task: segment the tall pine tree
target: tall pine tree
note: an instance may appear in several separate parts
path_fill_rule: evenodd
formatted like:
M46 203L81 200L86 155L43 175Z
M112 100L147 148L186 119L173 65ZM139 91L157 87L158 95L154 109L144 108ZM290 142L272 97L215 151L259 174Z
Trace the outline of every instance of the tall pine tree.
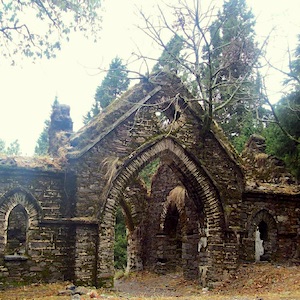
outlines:
M39 156L43 156L48 154L49 142L49 134L48 134L50 123L50 119L47 119L46 121L45 119L43 131L41 132L39 137L36 143L35 150L35 155ZM52 105L52 110L55 105L59 104L58 97L56 96Z
M1 139L0 140L0 153L4 153L5 151L5 141Z
M247 6L245 0L228 0L224 2L222 10L218 14L218 18L209 26L210 40L210 45L203 48L203 59L211 62L203 70L203 77L208 86L207 91L213 93L214 107L220 107L223 109L216 109L215 114L215 118L221 125L227 136L234 142L240 143L242 134L258 131L261 128L255 120L256 108L260 100L260 96L261 84L259 75L255 73L253 68L257 63L259 51L254 40L255 36L254 31L255 20L251 11ZM213 80L215 89L212 91L209 86ZM246 126L251 128L243 128Z
M163 71L168 72L175 73L177 74L180 68L180 58L181 60L180 54L183 48L183 41L181 37L179 35L175 34L165 46L161 55L157 62L154 66L152 71L155 72Z
M274 107L275 116L272 123L268 124L264 134L266 137L267 147L267 151L271 154L275 155L280 158L283 159L288 167L298 180L300 180L300 34L298 37L298 45L296 49L294 58L290 65L290 69L289 76L285 82L289 87L291 91L280 100Z
M116 57L111 61L108 72L101 83L97 88L96 93L94 97L95 101L90 111L83 117L84 124L86 124L103 109L108 106L111 102L119 96L128 88L129 84L128 74L127 69L120 58Z
M20 145L18 139L15 140L10 143L8 147L6 147L6 144L4 140L0 139L0 152L1 154L10 155L21 155L21 150Z

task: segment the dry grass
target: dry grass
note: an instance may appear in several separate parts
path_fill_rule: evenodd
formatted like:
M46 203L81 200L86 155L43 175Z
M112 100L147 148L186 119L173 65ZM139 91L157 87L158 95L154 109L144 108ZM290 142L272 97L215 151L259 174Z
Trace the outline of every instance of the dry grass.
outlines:
M32 169L36 169L44 171L48 170L53 171L58 171L62 170L63 166L63 163L61 158L53 158L49 156L32 157L20 156L9 156L2 154L0 154L0 165L4 167L15 167Z
M65 289L66 283L56 283L54 284L35 284L27 286L9 289L5 291L1 291L0 294L0 299L11 300L26 300L45 299L54 300L58 299L63 300L70 299L70 297L68 296L57 296L59 290Z
M258 297L252 299L257 299L261 298L265 300L268 299L300 299L300 266L288 266L264 264L254 264L241 267L232 279L215 290L214 293L225 295L243 296L248 295L252 297Z
M117 282L115 290L98 290L99 299L153 299L162 300L185 299L194 300L198 299L207 300L257 300L261 299L266 300L279 300L277 299L293 300L300 299L300 266L279 266L267 264L255 264L241 267L235 276L221 286L212 290L203 290L194 282L186 281L178 274L170 274L166 276L161 276L151 273L144 272L125 277L122 280ZM11 289L6 291L0 291L0 299L11 300L36 300L40 299L49 300L70 300L71 296L58 296L58 291L64 290L68 283L61 283L42 285L33 285ZM83 300L91 299L89 295L85 295L80 298Z

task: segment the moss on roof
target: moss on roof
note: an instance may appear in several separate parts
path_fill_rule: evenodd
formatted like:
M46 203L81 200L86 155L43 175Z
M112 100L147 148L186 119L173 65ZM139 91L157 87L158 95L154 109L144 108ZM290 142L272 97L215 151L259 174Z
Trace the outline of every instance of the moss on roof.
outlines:
M264 193L293 194L300 194L300 188L291 174L287 169L283 161L271 155L268 155L265 151L266 147L265 140L262 136L256 135L252 135L249 139L241 155L243 162L245 172L246 184L246 191L252 191Z
M65 161L59 158L53 158L49 156L37 157L14 156L9 156L1 154L0 155L0 168L3 169L11 168L16 167L21 168L38 170L43 171L55 171L53 172L61 171L64 169L65 165Z
M95 117L85 126L71 136L70 143L71 146L69 150L68 158L75 158L80 156L91 148L110 132L129 117L143 105L153 97L162 97L162 95L166 97L173 97L179 93L187 93L186 89L183 86L179 78L173 75L164 73L160 73L159 75L153 76L147 81L144 81L137 84L130 89L119 98L114 100L111 104Z

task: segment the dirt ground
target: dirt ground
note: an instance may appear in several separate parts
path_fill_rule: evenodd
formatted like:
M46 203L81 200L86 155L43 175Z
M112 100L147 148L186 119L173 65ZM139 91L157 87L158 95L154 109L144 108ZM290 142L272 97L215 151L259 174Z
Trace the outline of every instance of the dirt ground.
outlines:
M87 288L88 293L80 297L81 300L94 299L153 299L162 300L185 299L194 300L198 299L209 300L279 300L300 300L300 266L273 265L265 264L242 265L237 273L221 286L211 289L203 289L195 282L187 281L183 279L180 273L169 274L164 276L146 272L142 272L123 277L120 279L116 280L114 289L104 289L94 290L90 287ZM58 295L59 291L65 291L66 287L69 283L64 282L53 284L38 284L16 288L4 291L0 291L0 299L11 300L35 300L39 299L56 300L68 300L73 299L68 295Z

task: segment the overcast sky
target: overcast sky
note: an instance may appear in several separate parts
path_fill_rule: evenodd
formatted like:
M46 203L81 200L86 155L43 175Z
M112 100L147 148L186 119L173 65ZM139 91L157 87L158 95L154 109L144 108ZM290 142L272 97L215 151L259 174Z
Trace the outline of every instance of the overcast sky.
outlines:
M111 60L117 55L126 60L133 52L137 52L137 46L145 53L152 55L159 54L153 46L135 26L139 22L135 6L143 2L144 10L148 10L159 0L149 0L145 1L137 0L106 0L104 4L105 12L103 18L103 28L100 41L96 44L78 36L72 36L71 42L64 44L56 59L39 61L33 64L31 61L25 60L18 66L12 67L7 64L0 66L0 82L1 86L0 93L0 137L8 144L16 139L20 142L23 155L33 155L36 141L43 128L45 120L49 118L53 101L56 95L60 103L71 105L71 114L74 124L74 130L78 130L82 125L82 117L90 108L94 100L94 94L104 75L99 71L100 67L107 68ZM253 10L257 18L257 35L262 37L268 34L273 26L277 25L276 38L271 46L273 59L279 67L284 63L281 51L287 48L288 42L291 48L295 48L296 36L300 31L300 20L299 16L300 4L299 0L276 1L272 0L248 0L248 4ZM279 88L277 83L270 93L273 98L277 97L275 93ZM270 82L281 81L279 77L271 77Z

